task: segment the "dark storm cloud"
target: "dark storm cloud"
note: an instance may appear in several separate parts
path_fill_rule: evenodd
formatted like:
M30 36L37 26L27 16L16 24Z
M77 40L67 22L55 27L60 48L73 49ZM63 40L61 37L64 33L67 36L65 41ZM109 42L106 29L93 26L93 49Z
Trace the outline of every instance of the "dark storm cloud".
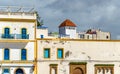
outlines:
M76 24L77 24L78 31L82 31L86 30L90 28L99 28L103 30L103 31L107 31L111 32L113 40L114 39L120 39L120 33L119 29L120 25L119 26L120 20L120 14L119 16L120 10L120 5L119 0L5 0L1 2L0 3L2 5L7 5L24 6L31 6L35 7L44 21L44 24L49 27L49 31L58 31L58 27L60 23L64 21L66 19L70 19ZM55 28L57 29L53 29L53 27Z
M0 6L31 6L32 7L36 5L36 0L1 0L0 2Z
M120 34L119 29L120 17L119 12L120 14L120 4L118 0L57 0L41 8L47 12L41 15L45 16L43 18L47 19L46 21L50 23L46 23L47 26L51 26L51 25L55 27L56 29L57 27L61 22L67 18L72 20L73 22L77 24L79 32L80 31L81 31L85 30L89 28L97 28L97 29L99 28L103 30L104 31L108 31L112 33L112 38L114 39L120 37L119 34Z

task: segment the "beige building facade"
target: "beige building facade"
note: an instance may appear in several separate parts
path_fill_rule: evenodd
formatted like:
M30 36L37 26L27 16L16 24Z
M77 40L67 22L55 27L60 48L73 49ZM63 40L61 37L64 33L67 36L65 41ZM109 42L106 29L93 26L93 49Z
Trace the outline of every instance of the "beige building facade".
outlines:
M37 54L38 63L37 61L38 74L73 74L119 74L120 72L120 52L119 48L120 50L119 44L120 46L120 41L116 40L88 40L70 39L37 39Z

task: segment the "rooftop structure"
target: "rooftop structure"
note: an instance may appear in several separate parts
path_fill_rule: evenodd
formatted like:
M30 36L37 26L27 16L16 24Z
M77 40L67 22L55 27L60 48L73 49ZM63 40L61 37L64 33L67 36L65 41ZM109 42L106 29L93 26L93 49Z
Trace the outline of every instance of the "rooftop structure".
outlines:
M79 32L78 34L78 38L81 39L91 39L94 40L92 39L97 40L110 40L111 38L111 36L109 32L104 32L99 29L89 29L85 32Z
M0 12L29 12L30 13L35 12L35 11L34 7L26 7L20 6L22 7L18 6L0 6Z
M59 27L59 33L60 37L64 37L67 36L68 37L69 35L69 38L76 38L76 26L71 20L67 19L61 23Z
M22 19L20 18L25 19L36 19L36 16L34 8L28 7L22 7L10 6L6 7L4 6L0 6L0 16L1 20L4 20L5 18L10 19L10 18L17 19L15 18Z
M76 27L76 26L71 20L67 19L65 21L61 23L59 27L63 27L67 26Z

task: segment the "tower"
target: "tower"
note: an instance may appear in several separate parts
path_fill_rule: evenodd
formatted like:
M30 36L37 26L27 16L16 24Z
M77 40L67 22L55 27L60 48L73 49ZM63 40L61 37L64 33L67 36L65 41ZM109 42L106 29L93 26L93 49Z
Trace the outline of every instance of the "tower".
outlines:
M71 38L76 38L76 26L71 20L67 19L66 20L62 22L59 26L59 33L60 37L65 36L69 36Z

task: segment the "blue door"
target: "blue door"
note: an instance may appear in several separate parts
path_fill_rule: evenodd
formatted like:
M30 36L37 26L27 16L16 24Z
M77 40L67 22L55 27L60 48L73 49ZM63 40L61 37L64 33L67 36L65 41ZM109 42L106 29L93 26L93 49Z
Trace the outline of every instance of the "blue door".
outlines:
M4 50L4 60L9 60L9 50L10 49L6 48Z
M26 39L27 37L26 28L22 28L22 39Z
M24 74L23 70L21 69L17 69L15 74Z
M5 28L4 30L4 34L5 38L9 38L10 36L10 29L9 28Z
M22 49L21 52L21 60L26 60L27 59L26 54L27 56L26 51L26 49Z

